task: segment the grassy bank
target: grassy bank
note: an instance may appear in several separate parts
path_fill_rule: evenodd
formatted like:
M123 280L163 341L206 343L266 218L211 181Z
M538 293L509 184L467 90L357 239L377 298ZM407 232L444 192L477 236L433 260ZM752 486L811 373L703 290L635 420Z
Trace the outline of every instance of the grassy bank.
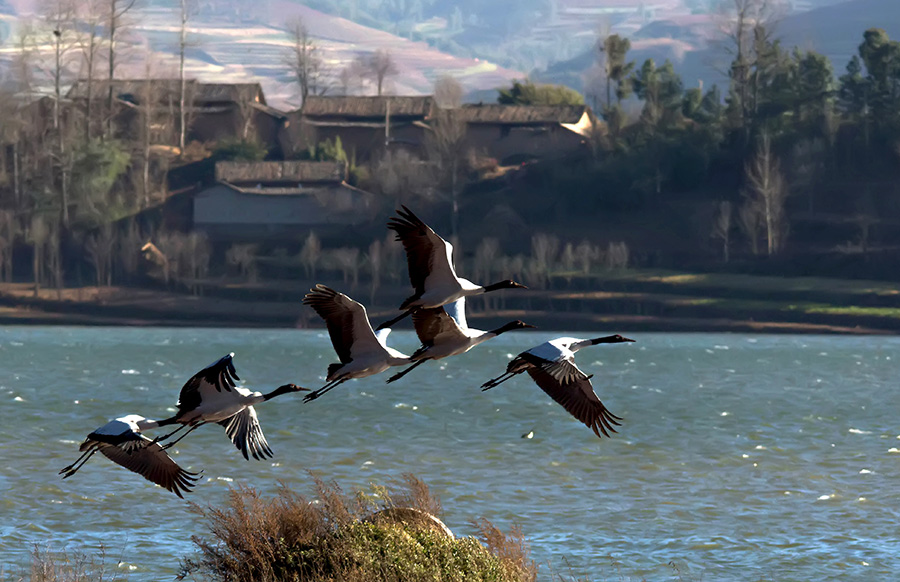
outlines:
M623 269L590 273L552 272L541 287L470 300L468 307L471 324L487 328L518 317L545 330L719 331L815 333L900 333L900 289L887 282L814 277L781 277ZM301 297L317 281L297 280L250 284L219 280L202 282L202 295L197 296L161 288L92 287L41 290L37 297L29 284L0 284L0 322L9 324L142 325L264 327L321 327L322 322L300 304ZM373 320L387 319L409 291L405 285L382 286L374 290L363 284L356 286L326 279L322 281L366 303Z

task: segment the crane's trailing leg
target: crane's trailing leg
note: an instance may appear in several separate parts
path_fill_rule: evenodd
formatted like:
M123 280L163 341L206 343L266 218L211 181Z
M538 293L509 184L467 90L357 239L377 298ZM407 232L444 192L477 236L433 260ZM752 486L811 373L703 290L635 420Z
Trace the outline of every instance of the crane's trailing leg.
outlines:
M506 372L502 375L496 378L492 379L488 381L482 385L482 391L485 391L494 387L510 379L516 375L515 373Z
M418 366L424 363L429 360L422 359L417 361L408 367L394 375L389 378L386 383L391 383L401 378Z
M207 422L201 422L193 426L176 440L163 446L162 449L168 449L177 443L199 427Z
M84 452L74 463L73 463L59 471L59 474L63 475L63 479L67 478L75 474L91 457L97 450L96 448L92 448Z
M327 384L318 390L310 392L309 394L304 397L304 402L309 402L316 399L322 395L329 391L336 386L344 382L346 379L342 378L342 379L335 380Z
M391 327L395 324L411 314L412 310L407 310L398 316L386 322L381 324L377 327L375 331L378 331L387 328Z

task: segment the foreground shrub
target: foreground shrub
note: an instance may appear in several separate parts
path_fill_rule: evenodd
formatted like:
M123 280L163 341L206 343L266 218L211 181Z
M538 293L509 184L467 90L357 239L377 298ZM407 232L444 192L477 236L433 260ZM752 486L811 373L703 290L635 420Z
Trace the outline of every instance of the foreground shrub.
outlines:
M32 553L32 561L29 581L34 582L119 582L126 580L124 576L115 571L115 567L108 564L105 548L101 547L97 553L91 555L78 551L55 551L47 547L34 546ZM24 577L8 578L17 582L26 579ZM5 579L1 570L0 579Z
M345 495L338 485L316 479L316 500L310 501L282 485L273 499L264 499L253 488L239 487L231 491L225 507L192 507L206 522L211 538L193 537L200 556L186 559L182 565L182 576L197 575L215 580L240 581L404 581L408 580L530 582L536 579L536 565L528 559L527 548L519 531L506 535L484 519L475 523L480 539L472 537L454 538L433 515L440 512L440 505L423 482L411 475L406 476L392 489L378 487L370 494L359 492L351 496Z

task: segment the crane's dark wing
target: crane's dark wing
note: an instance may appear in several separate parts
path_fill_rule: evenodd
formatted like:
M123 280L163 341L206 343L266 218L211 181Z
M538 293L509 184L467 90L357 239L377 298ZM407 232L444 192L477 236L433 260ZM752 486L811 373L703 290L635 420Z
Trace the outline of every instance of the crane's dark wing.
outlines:
M179 397L178 404L179 410L192 410L199 406L204 394L214 390L218 392L232 390L240 379L237 374L233 362L234 353L232 352L219 359L214 363L201 370L191 377L182 388Z
M405 206L397 212L397 216L391 217L388 222L387 227L397 233L396 239L402 243L406 252L407 258L410 282L416 291L416 296L420 296L426 289L426 280L431 277L449 281L456 279L456 273L452 266L452 245L446 241Z
M303 299L303 303L312 307L325 322L334 348L341 362L346 364L363 352L380 351L384 349L378 341L368 319L367 313L363 305L347 296L321 284L317 284Z
M100 452L115 463L131 471L136 473L183 498L182 492L190 492L199 478L199 474L187 471L180 467L166 452L160 445L141 435L134 434L134 439L115 445L99 441L94 441Z
M412 313L413 324L417 335L423 346L429 346L433 345L437 339L443 336L451 336L456 337L463 335L460 327L455 319L442 307L436 308L420 308Z
M541 368L530 367L526 370L538 386L554 400L561 405L574 417L592 429L598 437L605 436L609 437L611 432L616 432L612 425L619 426L621 418L613 414L605 407L596 394L588 377L564 384L560 382L546 370Z
M573 361L566 359L549 360L536 355L530 351L520 353L517 359L521 358L525 362L543 370L561 384L567 384L575 382L579 382L587 379L587 375L578 368Z
M248 451L256 460L274 457L263 433L254 407L250 406L228 419L219 422L225 429L227 435L241 452L245 459L249 460Z

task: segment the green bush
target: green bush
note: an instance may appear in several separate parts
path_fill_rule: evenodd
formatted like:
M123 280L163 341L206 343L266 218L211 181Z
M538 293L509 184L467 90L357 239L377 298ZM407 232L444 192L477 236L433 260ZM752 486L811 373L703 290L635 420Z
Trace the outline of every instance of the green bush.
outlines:
M265 499L252 488L240 487L231 491L225 507L193 507L206 521L211 538L194 537L200 555L185 560L182 565L182 576L199 575L213 580L232 581L339 581L394 582L408 580L518 582L533 582L538 568L529 559L521 533L504 534L483 519L475 523L480 537L454 538L428 515L440 511L440 506L423 482L411 475L405 475L403 483L394 491L379 487L371 494L345 495L336 484L326 484L316 478L316 500L308 500L283 485L272 499ZM420 515L420 519L399 518L398 515Z
M219 141L213 150L211 158L215 161L260 161L264 159L268 152L265 146L254 140L247 140L235 138L230 138Z

